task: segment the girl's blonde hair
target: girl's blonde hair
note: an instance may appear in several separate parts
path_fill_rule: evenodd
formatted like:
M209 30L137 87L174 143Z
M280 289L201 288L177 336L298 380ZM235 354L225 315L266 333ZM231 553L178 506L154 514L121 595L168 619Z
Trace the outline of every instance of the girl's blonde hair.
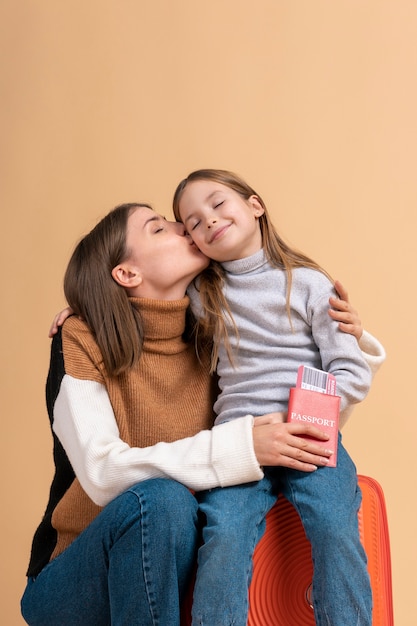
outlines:
M173 203L173 209L176 220L181 222L180 209L181 197L188 184L195 181L212 181L224 185L237 193L246 200L255 195L265 212L258 218L262 237L262 244L268 260L272 265L285 271L287 276L286 299L286 307L288 316L291 324L290 305L290 297L292 282L292 268L305 267L320 271L330 278L327 272L309 257L288 245L277 232L268 213L266 206L260 195L241 178L233 172L215 169L200 169L191 173L179 183L174 194ZM216 368L218 357L218 347L220 342L224 342L229 358L233 365L233 359L225 319L229 317L238 338L238 332L229 307L223 293L224 271L220 263L211 260L210 266L198 277L198 288L203 309L203 315L199 322L204 334L210 334L214 339L211 367L212 372Z

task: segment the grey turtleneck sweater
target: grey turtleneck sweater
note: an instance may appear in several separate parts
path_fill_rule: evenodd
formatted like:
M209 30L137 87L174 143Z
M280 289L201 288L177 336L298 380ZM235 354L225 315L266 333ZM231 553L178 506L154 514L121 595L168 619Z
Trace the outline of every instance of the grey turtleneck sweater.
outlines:
M228 323L235 362L234 368L230 363L224 346L220 345L217 372L219 376L220 393L214 407L217 417L216 424L249 414L256 416L277 411L287 411L289 389L295 386L299 365L307 365L327 371L335 375L337 382L337 394L341 396L341 411L364 399L370 387L371 372L354 337L340 331L337 324L328 316L329 297L335 294L332 284L321 272L307 268L294 269L290 303L292 328L286 310L286 272L273 267L266 261L265 252L261 250L250 257L235 261L222 263L225 270L225 294L239 332L239 343ZM189 291L193 309L197 316L202 313L198 293L193 286Z

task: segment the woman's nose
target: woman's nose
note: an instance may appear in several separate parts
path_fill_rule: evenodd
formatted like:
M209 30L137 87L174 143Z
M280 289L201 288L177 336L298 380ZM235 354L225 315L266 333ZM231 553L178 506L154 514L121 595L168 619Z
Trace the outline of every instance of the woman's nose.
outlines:
M184 226L181 222L172 222L174 229L178 235L182 236L186 236L187 234L187 233Z

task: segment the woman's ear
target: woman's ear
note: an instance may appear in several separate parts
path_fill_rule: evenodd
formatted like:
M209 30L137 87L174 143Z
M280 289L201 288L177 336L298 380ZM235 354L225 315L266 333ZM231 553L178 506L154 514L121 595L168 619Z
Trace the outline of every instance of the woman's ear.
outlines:
M262 205L259 199L256 195L251 195L248 200L252 207L254 216L257 218L264 214L265 210Z
M138 268L123 263L116 266L111 272L112 276L116 283L127 289L131 289L139 286L142 282L142 277L140 272Z

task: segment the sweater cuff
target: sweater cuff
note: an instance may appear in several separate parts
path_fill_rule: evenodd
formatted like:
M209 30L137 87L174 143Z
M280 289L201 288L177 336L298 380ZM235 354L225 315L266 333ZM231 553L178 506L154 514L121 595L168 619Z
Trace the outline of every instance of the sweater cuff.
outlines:
M249 482L257 481L263 478L263 473L255 454L253 443L253 428L254 418L250 415L215 426L212 430L212 435L213 439L212 444L212 463L218 477L220 486L223 487L241 484Z
M365 359L369 366L373 375L376 373L386 358L386 353L384 348L380 342L368 332L365 329L359 341L359 346Z

